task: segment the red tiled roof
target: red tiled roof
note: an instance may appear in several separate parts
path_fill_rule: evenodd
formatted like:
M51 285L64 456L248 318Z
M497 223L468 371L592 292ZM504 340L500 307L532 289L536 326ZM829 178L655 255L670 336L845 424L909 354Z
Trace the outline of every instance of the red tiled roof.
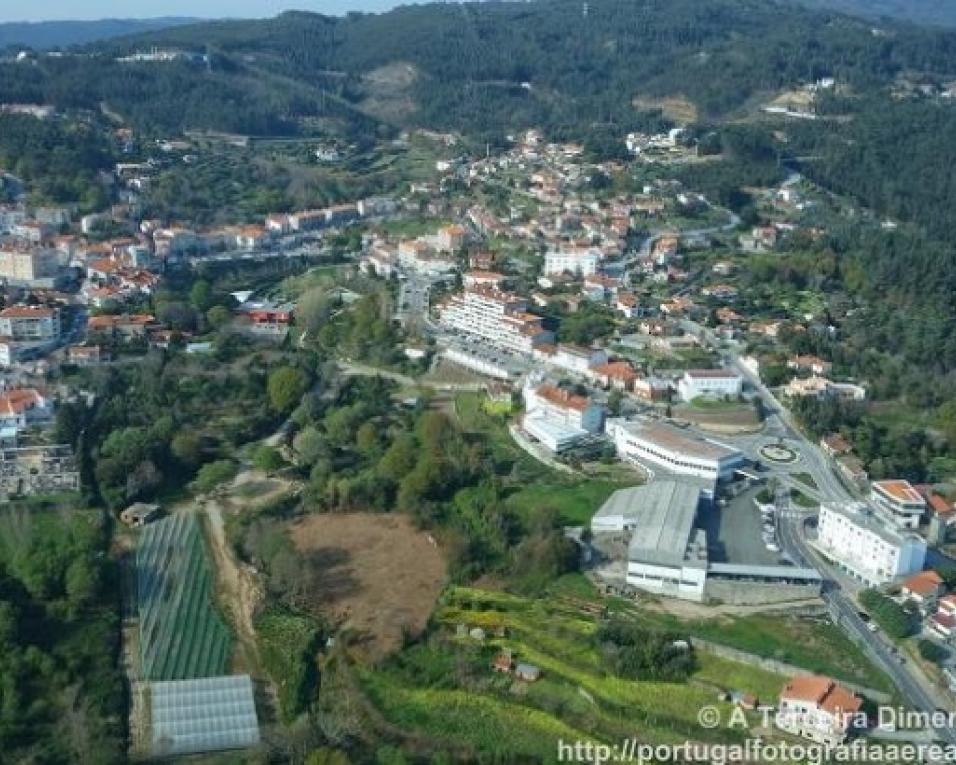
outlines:
M819 676L810 675L794 677L787 684L781 693L781 699L800 701L815 704L820 708L832 714L851 713L858 711L862 704L862 700L846 689L838 685L830 678Z
M943 582L942 578L934 570L929 570L921 572L910 577L902 583L902 587L907 590L921 596L926 596L935 593Z
M34 306L19 305L15 306L11 306L0 311L0 318L47 318L52 317L54 313L53 309L42 306Z
M541 385L536 391L536 394L550 403L563 408L579 411L584 411L590 403L586 397L573 394L565 390L549 384Z

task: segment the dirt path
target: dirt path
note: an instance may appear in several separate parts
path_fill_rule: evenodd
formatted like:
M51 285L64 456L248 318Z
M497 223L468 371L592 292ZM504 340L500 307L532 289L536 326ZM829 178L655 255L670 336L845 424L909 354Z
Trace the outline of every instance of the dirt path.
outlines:
M224 524L223 509L218 499L200 500L200 507L207 520L209 547L213 562L218 603L228 615L237 633L237 645L236 660L248 671L254 671L260 667L253 620L257 609L264 597L264 591L257 575L251 568L238 561L226 538Z

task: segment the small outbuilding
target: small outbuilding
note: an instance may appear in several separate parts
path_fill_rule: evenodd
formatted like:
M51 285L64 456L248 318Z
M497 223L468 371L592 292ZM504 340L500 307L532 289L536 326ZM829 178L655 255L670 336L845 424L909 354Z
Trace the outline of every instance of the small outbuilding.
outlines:
M120 518L123 523L130 527L140 527L145 525L158 518L161 510L160 505L147 503L137 502L124 509L120 514Z

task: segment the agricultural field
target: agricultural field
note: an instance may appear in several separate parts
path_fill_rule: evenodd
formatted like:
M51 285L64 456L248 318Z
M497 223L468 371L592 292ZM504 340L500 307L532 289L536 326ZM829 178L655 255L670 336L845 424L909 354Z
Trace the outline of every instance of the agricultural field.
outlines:
M435 627L427 639L408 648L373 670L360 670L362 689L388 722L415 735L492 757L554 762L557 739L614 742L633 734L650 743L675 743L687 740L733 741L745 735L743 731L701 729L697 721L698 708L716 702L718 692L739 690L765 697L775 696L787 678L699 653L696 670L687 683L624 679L612 673L595 639L602 607L599 603L556 593L546 599L528 599L497 591L458 587L447 590L434 618ZM530 684L491 670L490 661L501 649L509 649L517 661L530 662L541 669L541 679ZM559 588L561 592L587 591L585 584L573 576ZM468 634L474 627L484 629L485 639L478 640Z
M140 671L142 679L167 680L208 677L226 674L232 645L232 634L212 602L213 580L203 534L196 513L180 512L144 528L136 553L137 598L139 611Z
M423 630L445 583L445 562L439 549L427 533L417 530L407 516L396 514L349 513L311 515L294 522L288 531L298 553L322 564L317 567L321 572L309 589L312 608L319 614L330 618L356 634L364 652L370 659L377 659L400 646L405 635L417 635Z

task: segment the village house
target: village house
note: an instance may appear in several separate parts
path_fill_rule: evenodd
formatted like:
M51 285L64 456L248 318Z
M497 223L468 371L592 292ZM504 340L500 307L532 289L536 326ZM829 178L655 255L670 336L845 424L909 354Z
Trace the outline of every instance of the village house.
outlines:
M97 345L74 345L67 348L67 359L68 363L78 366L88 366L97 364L109 359L109 355L102 350L101 346Z
M838 433L832 433L823 436L820 441L820 445L823 451L830 457L834 458L843 455L848 454L852 452L852 446L843 436Z
M816 356L810 355L798 355L790 358L787 362L787 368L801 372L808 372L818 376L826 376L832 370L832 364Z
M18 432L28 427L49 422L53 415L53 406L51 401L35 388L16 388L0 392L0 429L11 429Z
M605 389L611 388L623 391L630 391L639 376L629 361L618 360L593 367L589 371L589 376Z
M936 571L926 570L911 576L901 583L901 594L903 598L913 601L923 610L928 610L935 607L937 601L944 591L944 584L942 579Z
M788 682L781 693L775 721L778 727L785 731L825 745L835 746L844 742L857 721L862 705L862 700L847 689L837 684L831 678L820 676L797 676Z

